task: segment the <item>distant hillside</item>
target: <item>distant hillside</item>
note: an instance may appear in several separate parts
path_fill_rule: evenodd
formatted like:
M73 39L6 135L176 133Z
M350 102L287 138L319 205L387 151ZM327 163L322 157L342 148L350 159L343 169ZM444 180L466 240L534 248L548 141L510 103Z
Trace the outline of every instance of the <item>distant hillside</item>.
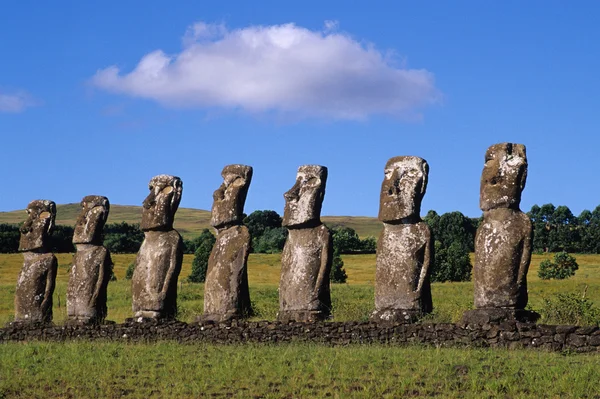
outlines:
M205 210L189 208L179 208L175 218L175 228L186 238L191 238L197 236L205 228L209 228L210 212ZM376 218L366 217L338 216L326 216L321 218L329 227L342 226L353 228L363 238L369 236L377 237L381 229L381 224ZM134 223L139 223L141 219L141 206L133 206L111 205L108 223L117 223L121 222ZM80 211L80 206L77 202L71 204L57 205L57 213L56 224L63 225L74 226L77 217ZM24 221L26 217L25 210L18 210L20 211L0 212L0 223L18 224Z

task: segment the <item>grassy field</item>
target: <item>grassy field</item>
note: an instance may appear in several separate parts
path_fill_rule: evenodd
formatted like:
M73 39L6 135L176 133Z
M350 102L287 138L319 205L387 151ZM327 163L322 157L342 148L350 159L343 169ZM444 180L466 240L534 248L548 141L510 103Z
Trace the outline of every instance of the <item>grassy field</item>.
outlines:
M416 346L404 348L380 346L325 347L320 345L296 344L274 346L262 345L183 345L165 342L151 345L133 344L75 342L64 344L35 343L2 345L0 368L0 398L196 398L201 397L224 398L311 398L315 397L358 398L438 397L445 398L593 398L599 391L598 372L600 357L583 355L571 356L535 351L471 350L424 348Z
M598 397L600 357L596 355L573 355L524 350L442 349L423 347L352 346L332 348L316 344L254 345L182 345L174 343L143 344L70 342L66 343L8 343L0 346L0 398L138 398L192 398L196 397L287 398L331 397L336 398L372 398L421 397L477 398L486 397L520 398L537 397L571 398ZM331 287L335 320L366 320L373 307L374 255L348 255L343 257L349 278L348 283ZM576 255L580 268L574 278L562 281L542 281L537 278L538 263L551 255L534 255L529 275L530 304L534 310L544 306L544 298L553 298L557 293L583 292L600 307L600 255ZM249 261L249 276L252 301L257 314L255 319L275 319L278 306L279 255L251 254ZM471 308L473 291L472 282L460 283L433 283L432 288L435 311L429 320L441 322L458 321L465 310ZM120 322L131 315L130 281L124 279L127 266L136 255L114 255L116 280L109 285L109 319ZM22 262L21 254L0 255L0 326L12 319L14 287ZM192 256L186 254L180 280L179 319L190 322L203 311L203 285L184 282L190 272ZM65 296L71 254L60 254L58 280L54 301L55 322L60 325L66 317ZM552 319L543 322L554 323Z
M199 235L204 228L210 228L210 211L188 208L179 208L175 220L174 226L182 235L185 239L191 239ZM326 216L321 219L330 227L340 226L351 227L363 238L370 236L377 237L383 225L376 218L368 217L333 216ZM134 206L112 205L107 223L117 223L124 222L136 224L140 222L141 218L141 206ZM57 205L57 211L56 224L70 226L74 226L80 211L80 205L78 204L71 204ZM17 224L22 223L25 219L26 214L24 210L16 210L18 211L0 212L0 223Z

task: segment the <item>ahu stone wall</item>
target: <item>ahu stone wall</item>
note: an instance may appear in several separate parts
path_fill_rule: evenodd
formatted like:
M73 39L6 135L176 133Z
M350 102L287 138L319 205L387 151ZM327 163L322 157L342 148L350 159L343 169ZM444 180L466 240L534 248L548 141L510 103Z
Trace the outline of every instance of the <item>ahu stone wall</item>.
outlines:
M474 325L442 323L386 324L370 322L313 322L243 321L235 320L225 323L186 323L174 320L161 322L157 321L131 322L121 324L53 326L42 323L8 327L0 330L0 343L23 341L46 341L59 342L83 340L94 340L118 342L141 342L174 341L181 343L213 343L220 344L309 342L330 345L369 344L376 343L402 346L403 345L418 344L448 347L492 347L513 349L528 348L555 351L600 352L600 329L596 327L558 326L516 322L512 321L493 324Z

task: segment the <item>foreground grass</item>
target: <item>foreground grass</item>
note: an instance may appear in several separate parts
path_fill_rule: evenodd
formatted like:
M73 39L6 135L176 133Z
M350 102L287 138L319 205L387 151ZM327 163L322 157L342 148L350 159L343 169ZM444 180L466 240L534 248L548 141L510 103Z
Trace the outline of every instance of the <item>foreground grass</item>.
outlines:
M318 345L296 344L274 346L252 345L237 346L185 345L164 342L153 345L79 342L64 344L32 343L3 345L0 366L0 398L84 397L88 398L241 397L247 398L312 397L332 397L337 398L368 397L387 398L424 396L467 398L496 397L548 397L573 398L594 397L600 388L597 371L600 366L600 358L596 356L566 356L559 354L533 351L467 350L413 347L403 348L380 346L327 347Z
M366 321L374 306L375 255L344 255L343 258L348 275L348 284L332 284L333 315L336 321ZM530 308L540 310L544 305L544 298L551 298L557 294L571 292L584 293L600 308L600 255L575 255L580 267L575 276L567 280L542 281L536 276L541 260L552 257L552 254L533 256L528 278ZM278 309L278 286L280 270L280 254L251 254L248 267L251 296L256 314L255 319L275 320ZM433 283L432 287L434 314L428 317L430 322L457 322L465 311L473 306L473 282L459 283ZM117 280L109 284L108 295L109 319L120 322L131 315L131 282L125 279L125 272L129 264L135 260L135 254L113 255L114 269ZM23 261L21 254L0 254L0 327L12 319L14 310L13 301L16 281ZM187 283L186 279L191 271L192 255L185 255L181 274L178 295L179 319L188 322L193 321L203 310L204 285ZM58 254L59 269L54 299L54 320L58 325L66 319L66 291L72 254ZM555 324L559 322L549 319L541 322Z

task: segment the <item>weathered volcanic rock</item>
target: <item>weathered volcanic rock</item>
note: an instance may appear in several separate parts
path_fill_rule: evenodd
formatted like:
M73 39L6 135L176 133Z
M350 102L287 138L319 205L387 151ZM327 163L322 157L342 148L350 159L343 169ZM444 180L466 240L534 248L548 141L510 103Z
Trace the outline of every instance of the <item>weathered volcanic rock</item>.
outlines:
M528 302L526 277L530 262L532 243L532 225L529 217L519 210L521 194L525 186L527 171L527 160L525 146L520 144L502 143L491 146L486 152L485 165L482 173L480 195L480 206L484 213L484 219L477 231L475 243L474 288L474 303L479 319L484 309L523 310ZM473 312L465 312L464 321L468 322L475 317ZM513 312L507 312L507 319L513 318ZM528 320L535 319L535 315L524 317ZM518 312L520 316L524 312Z
M320 213L325 191L327 175L327 168L315 165L304 165L299 168L295 185L283 195L286 200L283 221L283 225L287 227L289 232L282 255L282 266L279 290L280 306L278 317L279 321L311 321L327 318L331 313L330 281L329 277L332 259L332 238L328 229L320 222Z
M76 251L71 268L67 292L67 314L70 322L84 323L93 323L102 322L107 314L107 287L111 276L113 264L109 252L102 244L102 231L108 216L110 206L107 198L100 196L85 196L81 202L82 209L75 227L73 241L76 247Z
M18 278L15 294L15 323L44 323L52 321L52 296L54 291L56 274L58 265L56 257L48 250L48 239L54 227L56 212L56 207L54 202L46 200L35 200L30 203L27 208L28 217L20 229L21 234L19 250L23 252L24 262Z
M384 228L378 240L377 253L375 291L375 310L371 316L372 320L380 322L412 322L432 310L432 303L429 277L433 260L433 240L431 230L420 218L421 203L426 190L429 169L426 161L418 157L410 156L393 157L386 163L385 176L381 187L379 218L384 224Z
M181 199L182 191L182 182L180 178L166 175L160 175L153 178L149 185L150 193L143 203L141 228L146 236L136 258L134 273L132 279L132 296L134 317L141 320L145 318L156 319L172 319L176 316L177 284L183 258L183 240L177 231L173 229L173 220Z
M252 176L252 167L243 165L228 165L223 169L222 174L224 180L220 187L214 192L211 219L211 224L217 231L216 241L210 255L205 285L204 306L204 313L200 319L204 321L210 320L219 322L248 316L252 313L248 286L247 261L250 252L251 238L248 228L242 225L243 208Z

